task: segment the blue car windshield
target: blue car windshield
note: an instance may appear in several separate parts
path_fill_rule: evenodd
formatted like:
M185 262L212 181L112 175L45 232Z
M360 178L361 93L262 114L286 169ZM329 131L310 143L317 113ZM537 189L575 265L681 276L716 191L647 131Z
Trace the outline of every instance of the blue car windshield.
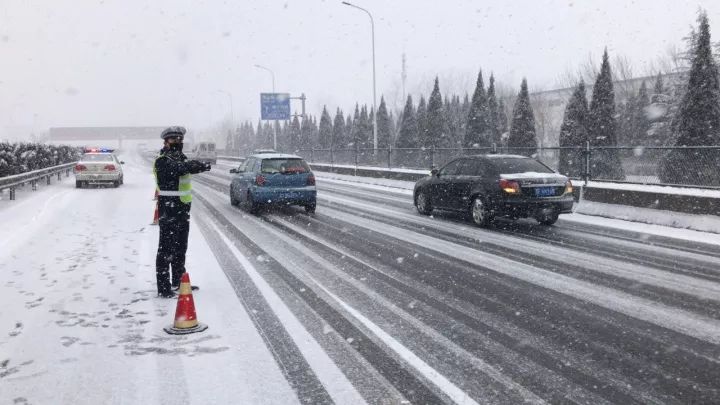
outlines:
M288 174L305 173L310 172L310 168L304 160L296 158L275 158L271 159L264 159L262 162L261 169L261 173L272 174L278 173L283 174Z

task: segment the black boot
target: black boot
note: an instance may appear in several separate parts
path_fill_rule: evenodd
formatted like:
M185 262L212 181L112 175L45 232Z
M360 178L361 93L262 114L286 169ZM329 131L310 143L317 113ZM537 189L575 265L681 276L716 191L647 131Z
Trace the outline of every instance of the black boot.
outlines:
M199 290L199 287L194 285L191 285L191 289L192 291L196 291ZM179 289L179 285L173 285L172 288L173 291L178 291Z
M158 293L158 297L163 298L174 298L177 296L174 292L170 291L166 291L168 292L160 292Z

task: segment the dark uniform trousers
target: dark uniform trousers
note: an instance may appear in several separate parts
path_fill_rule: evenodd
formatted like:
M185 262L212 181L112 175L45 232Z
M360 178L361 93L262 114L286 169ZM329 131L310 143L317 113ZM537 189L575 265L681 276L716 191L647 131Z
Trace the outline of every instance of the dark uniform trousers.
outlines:
M172 286L178 286L182 275L185 271L185 260L188 242L189 231L190 205L181 202L179 197L160 196L158 205L159 211L159 246L156 259L156 269L158 293L166 293L171 291L170 272L172 270Z

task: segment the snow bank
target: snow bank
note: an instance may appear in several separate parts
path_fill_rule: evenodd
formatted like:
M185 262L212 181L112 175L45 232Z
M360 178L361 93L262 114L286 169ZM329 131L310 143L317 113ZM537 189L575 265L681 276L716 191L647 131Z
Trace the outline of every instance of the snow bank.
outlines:
M601 203L590 201L583 201L576 205L575 213L641 223L659 225L667 227L687 229L704 232L708 232L720 234L720 217L709 215L696 215L646 208L642 208L622 205ZM672 237L678 237L673 234L666 235ZM561 217L567 219L568 216Z

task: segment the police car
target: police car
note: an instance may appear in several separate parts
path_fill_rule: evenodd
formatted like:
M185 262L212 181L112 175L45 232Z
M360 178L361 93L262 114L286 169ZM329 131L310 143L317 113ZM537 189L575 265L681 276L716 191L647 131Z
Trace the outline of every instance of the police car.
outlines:
M74 171L76 182L76 188L81 188L93 184L109 184L114 187L118 187L123 184L124 178L122 168L124 162L119 160L113 153L114 149L96 148L88 148L74 167Z

